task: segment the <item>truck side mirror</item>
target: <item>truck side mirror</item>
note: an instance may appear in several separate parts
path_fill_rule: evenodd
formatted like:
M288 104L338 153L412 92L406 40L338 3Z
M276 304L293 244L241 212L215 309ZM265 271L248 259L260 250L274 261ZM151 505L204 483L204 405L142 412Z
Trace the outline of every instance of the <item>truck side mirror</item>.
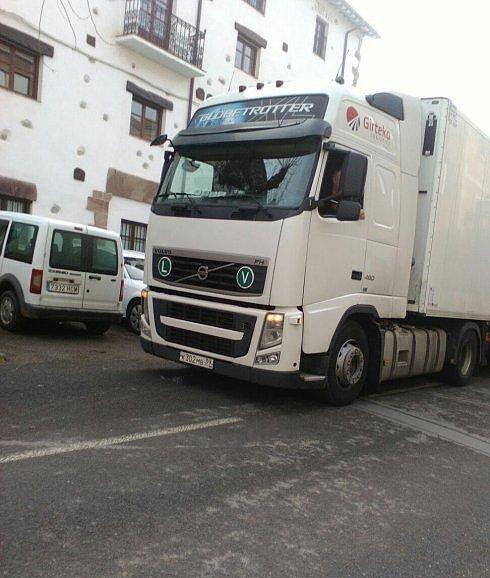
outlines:
M358 221L360 218L361 209L361 205L359 202L346 200L341 200L338 205L337 210L336 216L337 220L342 221Z
M345 154L342 167L342 177L340 185L341 196L346 199L352 199L361 200L363 197L367 171L368 161L367 157L361 154L350 151Z

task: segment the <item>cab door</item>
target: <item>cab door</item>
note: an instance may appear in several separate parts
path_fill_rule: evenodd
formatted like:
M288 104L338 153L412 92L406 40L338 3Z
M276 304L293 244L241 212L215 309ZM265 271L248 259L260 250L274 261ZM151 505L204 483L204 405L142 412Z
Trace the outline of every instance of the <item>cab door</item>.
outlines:
M122 273L122 260L120 246L114 237L108 237L89 235L87 239L87 273L83 303L83 308L88 310L105 311L118 311L120 307L120 300Z
M48 230L45 253L44 268L44 281L40 301L42 306L51 307L59 309L81 309L85 287L86 275L84 268L86 249L86 227L57 224L52 224Z
M344 195L341 190L332 192L336 173L340 172L340 188L344 180L348 155L356 155L366 160L366 156L336 144L335 150L328 153L319 198L319 207L312 212L309 239L304 296L304 305L317 304L331 300L348 296L361 292L366 250L366 222L361 219L353 221L341 221L337 219L337 209L341 199L354 200L362 206L363 201L364 183L360 195L354 199Z

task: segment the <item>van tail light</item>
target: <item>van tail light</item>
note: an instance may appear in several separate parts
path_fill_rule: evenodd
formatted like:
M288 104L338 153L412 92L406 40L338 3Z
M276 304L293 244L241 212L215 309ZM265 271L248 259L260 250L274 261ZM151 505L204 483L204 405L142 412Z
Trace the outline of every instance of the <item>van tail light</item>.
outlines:
M43 270L36 269L32 269L30 283L30 293L35 294L41 294L42 290Z
M119 298L119 302L121 302L123 301L124 287L124 279L121 279L120 287Z

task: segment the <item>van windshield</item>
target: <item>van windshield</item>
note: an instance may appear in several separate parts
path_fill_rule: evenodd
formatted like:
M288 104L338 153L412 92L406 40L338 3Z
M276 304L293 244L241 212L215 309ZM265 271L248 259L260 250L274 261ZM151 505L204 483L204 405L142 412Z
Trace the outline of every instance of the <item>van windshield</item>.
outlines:
M309 191L320 148L320 139L308 138L297 142L264 143L221 145L180 149L176 153L158 192L154 205L157 213L178 215L183 213L219 218L238 218L264 220L276 218L274 208L281 212L300 209ZM169 212L160 213L159 208L166 208Z

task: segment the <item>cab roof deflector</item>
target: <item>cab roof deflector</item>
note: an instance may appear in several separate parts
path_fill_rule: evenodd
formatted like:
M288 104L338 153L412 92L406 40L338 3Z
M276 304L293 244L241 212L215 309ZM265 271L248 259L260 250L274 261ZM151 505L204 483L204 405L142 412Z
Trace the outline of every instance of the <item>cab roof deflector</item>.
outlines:
M195 146L224 143L241 143L270 140L294 140L309 137L329 138L331 134L331 125L323 119L315 119L299 120L290 119L283 121L271 121L252 123L243 123L232 125L213 126L181 130L173 140L174 148L189 146Z

